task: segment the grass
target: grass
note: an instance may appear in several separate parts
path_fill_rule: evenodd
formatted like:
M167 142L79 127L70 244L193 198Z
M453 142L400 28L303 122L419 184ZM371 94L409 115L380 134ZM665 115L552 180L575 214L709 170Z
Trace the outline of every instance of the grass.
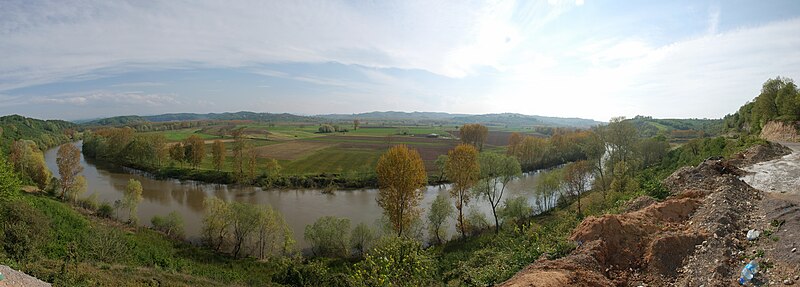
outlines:
M234 259L184 242L171 239L160 233L144 228L134 228L112 221L82 214L69 205L44 196L25 194L20 198L45 215L49 220L49 239L38 251L39 256L34 256L22 261L16 261L0 255L0 263L12 266L43 280L53 282L55 286L154 286L232 286L271 286L273 276L288 259L277 259L262 263L251 259ZM124 251L113 257L99 257L93 250L121 247ZM97 239L108 239L97 234L116 234L116 239L121 241L122 245L103 245L111 241ZM65 260L71 257L73 261L65 266Z
M346 171L361 170L365 169L370 170L374 169L383 150L367 149L330 147L319 151L304 158L298 160L281 162L285 174L308 174L331 173L341 173Z
M294 141L290 142L286 142L263 146L252 149L258 154L258 157L267 158L272 158L280 160L295 160L306 157L318 151L336 145L334 143L303 141Z

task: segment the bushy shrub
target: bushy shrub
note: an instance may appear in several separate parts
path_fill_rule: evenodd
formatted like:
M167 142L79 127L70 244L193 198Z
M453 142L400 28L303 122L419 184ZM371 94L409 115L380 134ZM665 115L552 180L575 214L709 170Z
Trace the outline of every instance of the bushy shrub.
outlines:
M486 229L490 226L489 222L485 214L479 210L473 205L468 211L466 217L467 224L469 232L474 236L478 234L482 231Z
M106 202L102 202L97 209L96 214L98 217L105 218L112 218L114 214L114 209L113 207L110 203Z
M323 124L319 127L318 132L321 133L331 133L336 131L334 127L331 125L327 124Z
M365 259L354 266L355 273L351 275L351 285L356 286L430 286L434 281L434 262L430 254L422 248L419 242L411 239L391 236L382 238L372 250L366 255Z
M533 211L531 206L529 205L526 197L521 196L513 198L508 198L504 201L504 205L498 212L504 223L508 223L513 225L517 225L523 222L523 219L531 215Z
M49 235L48 228L50 223L48 219L38 210L34 208L28 203L21 200L14 200L4 203L0 207L0 226L2 226L2 232L0 232L0 239L4 251L12 258L17 260L21 260L29 258L33 256L47 240Z
M91 211L97 211L99 207L99 205L97 201L97 195L98 194L94 193L93 194L86 198L80 199L78 200L77 205L81 207Z
M184 238L184 223L182 218L177 212L173 211L165 217L155 216L151 219L151 223L154 229L164 233L168 236L175 238Z
M130 247L123 231L114 228L94 227L88 236L87 240L88 256L93 260L108 263L116 263L124 260L130 251Z
M314 254L318 256L337 257L345 257L349 255L350 233L349 235L350 225L350 220L346 218L339 218L331 216L324 216L317 220L314 224L305 226L304 238L308 241Z

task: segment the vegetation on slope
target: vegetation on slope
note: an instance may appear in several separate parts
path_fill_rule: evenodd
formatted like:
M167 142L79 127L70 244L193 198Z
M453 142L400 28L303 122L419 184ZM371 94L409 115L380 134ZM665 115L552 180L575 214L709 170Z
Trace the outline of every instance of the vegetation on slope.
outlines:
M70 140L77 128L77 125L66 121L56 120L42 120L24 117L18 115L0 116L0 148L4 153L8 152L13 141L23 139L30 140L36 143L39 149L43 150L60 144Z
M724 118L724 125L727 130L738 132L746 132L752 134L758 134L767 123L771 121L777 121L792 122L800 120L800 91L792 79L783 77L775 77L777 78L767 80L763 85L760 94L752 101L745 104L735 113Z
M681 141L692 139L719 135L722 131L723 120L715 119L655 119L651 117L637 116L628 121L635 125L641 136L646 138L658 136L663 136L670 140Z

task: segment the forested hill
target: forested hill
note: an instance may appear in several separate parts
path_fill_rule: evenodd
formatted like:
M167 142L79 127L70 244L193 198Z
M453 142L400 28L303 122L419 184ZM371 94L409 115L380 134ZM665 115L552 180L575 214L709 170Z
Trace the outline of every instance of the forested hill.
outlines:
M213 120L246 120L266 122L314 122L318 120L311 117L301 116L285 113L280 114L266 113L259 113L242 111L233 113L210 113L206 114L188 113L176 113L147 116L137 116L133 115L127 116L120 116L94 120L82 123L82 125L89 126L117 126L139 124L150 122L167 122L190 121Z
M385 112L374 112L355 114L336 114L318 115L319 118L337 120L352 120L356 119L363 120L403 121L432 122L443 124L455 124L478 123L498 126L538 126L586 128L598 125L603 123L589 119L549 117L511 113L472 115L464 114L454 114L439 112L404 112L389 111Z
M718 135L722 132L723 122L721 119L655 119L651 117L637 116L629 120L637 129L641 137L651 137L661 135L671 139L678 138L692 138L708 136L714 136Z
M70 122L59 120L42 120L24 117L18 115L0 116L0 142L3 152L7 152L13 140L26 139L34 141L40 149L44 149L58 145L69 140L66 132L77 128L76 124Z
M761 131L762 127L771 121L776 121L791 122L800 120L800 91L791 78L777 77L774 79L770 79L763 84L760 94L752 101L744 105L735 113L724 118L724 127L728 130L737 132L742 131L757 134Z
M543 116L516 114L518 113L503 113L499 114L489 114L454 117L452 120L457 123L481 123L498 125L519 126L541 126L564 127L589 128L595 126L600 125L605 123L589 119L575 118L547 117Z

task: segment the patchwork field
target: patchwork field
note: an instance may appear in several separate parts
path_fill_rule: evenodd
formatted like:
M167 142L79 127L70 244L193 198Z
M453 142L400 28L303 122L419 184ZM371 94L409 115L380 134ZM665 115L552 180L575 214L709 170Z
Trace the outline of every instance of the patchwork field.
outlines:
M230 132L236 129L243 128L247 143L257 154L259 163L263 163L270 159L277 159L282 167L282 172L287 175L298 174L342 173L351 172L372 172L381 154L394 145L404 144L419 152L429 173L439 173L434 163L438 156L445 154L459 143L447 130L454 127L422 127L418 126L364 127L353 131L351 126L339 125L351 129L348 133L317 133L318 125L304 124L228 123L206 127L166 131L162 132L171 143L181 141L192 135L196 135L206 140L207 157L199 167L203 169L213 169L210 153L214 140L225 141L227 157L222 170L229 170L232 162L231 151L233 145ZM438 138L427 138L432 132L442 136Z

